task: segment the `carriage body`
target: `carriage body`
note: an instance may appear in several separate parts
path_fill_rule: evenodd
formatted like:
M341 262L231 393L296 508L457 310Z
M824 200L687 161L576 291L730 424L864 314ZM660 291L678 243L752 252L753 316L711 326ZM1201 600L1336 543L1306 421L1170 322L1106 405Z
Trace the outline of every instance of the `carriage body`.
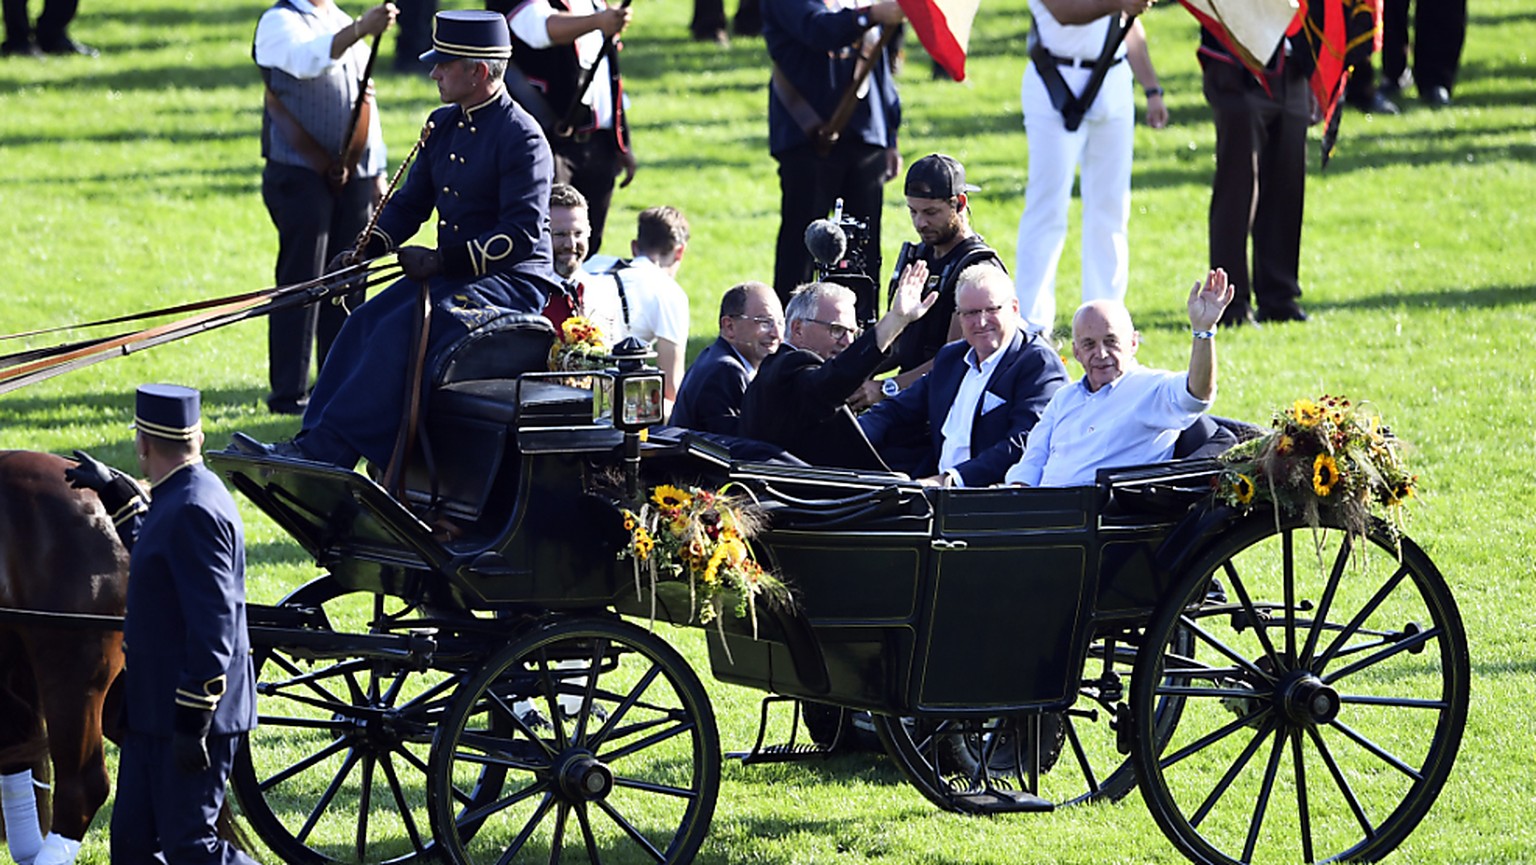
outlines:
M1094 486L1053 489L932 489L889 474L732 462L710 443L660 432L638 447L563 376L529 374L438 383L426 422L423 452L400 499L350 469L226 451L208 460L311 553L328 574L251 620L267 700L290 700L295 724L278 737L323 731L299 770L264 770L245 752L231 782L264 839L289 861L396 863L432 856L457 863L555 859L575 813L590 856L637 843L645 861L690 862L711 820L721 752L707 695L685 659L646 628L645 619L697 625L687 583L649 581L628 558L621 513L636 485L675 481L750 489L769 526L754 539L756 556L796 590L793 606L759 606L755 623L725 615L708 626L709 664L717 680L872 714L883 743L918 790L942 808L991 814L1122 796L1140 781L1155 818L1180 850L1199 863L1291 861L1299 851L1271 836L1300 835L1302 856L1377 857L1394 848L1423 817L1447 777L1465 721L1468 674L1464 631L1439 572L1410 541L1379 532L1316 548L1320 586L1298 590L1307 527L1291 516L1239 513L1212 503L1213 461L1189 461L1102 472ZM355 765L386 765L393 756L422 771L425 802L385 769L409 841L403 851L362 813L346 855L313 845L309 833ZM1296 826L1262 825L1283 744L1290 743L1299 774L1310 735L1337 787L1331 819L1304 816ZM1383 740L1409 729L1406 757L1350 728L1367 775L1384 763L1408 776L1377 803L1352 788L1335 754L1316 737L1350 701L1366 706ZM320 607L347 593L375 598L368 634L337 633ZM264 801L291 785L321 800L298 832ZM1225 746L1241 744L1215 790L1185 757ZM664 802L655 830L618 816L638 789ZM1343 674L1406 663L1351 695L1324 676L1330 662ZM1237 789L1256 750L1275 739L1261 787ZM665 783L615 779L638 755L661 750L631 776L664 769ZM1362 590L1345 578L1367 554L1386 565ZM1426 678L1415 656L1428 647L1431 675L1403 697L1396 682ZM556 732L539 732L522 718L531 702ZM1081 771L1061 792L1046 788L1068 768ZM1238 799L1243 814L1201 823ZM613 819L605 834L588 823L600 811ZM321 701L303 693L334 677ZM372 670L372 684L359 686L356 663Z

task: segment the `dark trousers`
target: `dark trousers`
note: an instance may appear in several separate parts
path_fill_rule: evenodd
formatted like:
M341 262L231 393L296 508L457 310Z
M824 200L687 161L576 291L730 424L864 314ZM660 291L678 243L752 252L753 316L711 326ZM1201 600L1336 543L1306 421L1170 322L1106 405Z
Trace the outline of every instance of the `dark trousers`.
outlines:
M1414 80L1421 95L1435 86L1453 90L1467 28L1467 0L1416 0L1413 4L1412 68ZM1408 66L1409 48L1409 0L1385 0L1383 12L1382 76L1386 82L1400 82Z
M1213 111L1216 133L1216 164L1209 215L1210 266L1225 268L1235 292L1229 315L1251 308L1255 299L1260 312L1282 313L1295 307L1301 292L1298 279L1299 249L1303 215L1306 161L1306 136L1311 114L1306 77L1290 70L1271 81L1272 96L1242 66L1202 57L1205 96ZM1252 271L1248 265L1248 242L1252 237Z
M781 224L778 233L773 287L785 304L796 287L813 279L813 261L803 239L806 228L814 220L827 218L836 198L844 199L844 215L868 222L868 237L864 251L867 274L880 285L880 226L886 158L884 149L855 140L842 139L825 158L817 154L809 143L777 155L781 190Z
M241 735L209 736L207 743L211 766L201 773L183 773L174 766L170 738L127 731L122 742L110 835L112 865L192 865L199 863L226 865L256 865L253 860L216 836L215 821L225 797L226 782Z
M432 35L433 21L438 5L437 0L397 0L398 14L396 19L398 30L396 41L396 52L393 65L396 70L427 72L431 67L421 62L418 56L432 47Z
M309 281L323 274L330 259L352 246L370 216L375 179L355 178L337 195L333 195L324 179L310 169L268 162L264 170L262 184L263 199L280 237L275 275L277 286ZM311 356L317 354L321 366L347 316L347 310L356 308L365 299L362 291L346 295L343 306L329 300L277 312L269 316L269 406L301 404L308 394Z
M689 29L695 37L712 38L716 32L726 28L724 0L695 0L693 16ZM762 23L760 0L739 0L738 9L733 22L733 30L740 35L757 35L761 33Z
M587 200L591 232L589 255L598 254L603 239L605 222L610 207L619 167L616 135L610 130L594 130L586 140L552 138L550 143L554 159L554 181L574 186Z
M45 0L43 10L36 23L35 34L37 43L44 46L64 40L67 36L67 28L77 12L78 0ZM5 44L20 47L26 44L34 31L30 24L26 0L3 0L3 16L5 31Z

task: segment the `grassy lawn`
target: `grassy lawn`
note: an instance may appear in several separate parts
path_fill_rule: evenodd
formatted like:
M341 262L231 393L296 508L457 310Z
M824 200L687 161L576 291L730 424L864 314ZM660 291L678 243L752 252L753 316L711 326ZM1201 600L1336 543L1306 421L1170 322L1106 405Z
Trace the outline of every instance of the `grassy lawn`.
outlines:
M1530 348L1536 322L1536 88L1536 14L1525 0L1477 0L1453 108L1436 112L1410 102L1400 117L1345 115L1340 145L1325 173L1313 153L1300 273L1311 322L1222 333L1219 413L1264 423L1279 404L1325 392L1371 401L1413 449L1423 493L1408 530L1447 574L1469 628L1474 681L1471 715L1457 767L1435 808L1393 861L1423 863L1516 863L1536 858L1531 767L1536 758L1536 710L1526 693L1536 668L1528 627L1536 604L1536 532L1525 509L1536 508L1536 436L1526 407L1536 386ZM100 59L0 60L0 331L11 333L254 289L271 283L277 241L259 196L260 82L248 53L261 3L120 0L85 4L73 35L103 50ZM694 352L712 339L719 292L736 281L770 277L779 200L775 164L766 152L766 57L760 40L736 39L727 50L687 39L688 3L639 2L624 57L640 174L616 196L604 252L624 252L638 210L664 202L682 208L694 232L680 280L691 295ZM1181 862L1137 798L1040 817L970 819L936 811L883 760L858 757L801 765L744 768L728 760L704 863ZM60 451L83 447L120 466L132 466L131 392L139 382L172 381L201 387L210 447L221 448L235 429L265 440L287 437L298 424L266 414L265 325L253 322L103 364L0 397L0 447ZM1181 366L1188 342L1182 303L1190 281L1204 272L1213 135L1194 57L1197 31L1189 14L1159 8L1145 23L1173 117L1167 130L1137 129L1129 303L1145 338L1143 360L1158 366ZM902 76L904 160L941 150L959 157L982 190L972 197L975 225L1011 262L1027 169L1018 92L1029 15L1024 0L987 2L976 24L967 83L934 82L914 43ZM318 573L294 542L247 506L251 599L271 603ZM437 96L426 78L384 74L377 84L393 159L405 155ZM749 746L760 694L707 680L726 749ZM884 258L911 236L898 183L886 189ZM1064 316L1079 298L1076 204L1057 297ZM105 808L87 840L81 862L107 863ZM701 634L664 630L705 671Z

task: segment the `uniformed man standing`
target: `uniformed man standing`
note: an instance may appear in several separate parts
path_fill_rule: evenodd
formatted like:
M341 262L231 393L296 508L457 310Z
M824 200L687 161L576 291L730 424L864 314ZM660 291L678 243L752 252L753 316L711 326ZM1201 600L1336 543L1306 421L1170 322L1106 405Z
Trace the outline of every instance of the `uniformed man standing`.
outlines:
M411 336L420 312L417 302L421 283L429 286L432 308L426 357L429 370L440 352L472 328L508 311L538 313L558 284L553 268L548 209L553 172L550 148L536 121L507 95L502 78L511 48L505 18L485 10L452 10L435 16L434 47L420 58L430 63L444 106L429 116L430 131L405 183L387 203L365 248L354 253L360 259L397 252L406 277L363 305L343 326L312 393L299 435L292 441L266 447L240 437L240 447L276 455L303 458L351 468L361 456L380 467L387 465L401 421L412 361ZM438 216L436 248L399 245L416 233L435 208Z
M73 485L97 490L108 512L130 517L119 522L119 534L131 551L124 643L125 654L123 735L111 829L111 861L117 865L148 863L249 863L254 861L217 836L213 825L224 799L227 778L240 738L256 725L254 679L246 621L243 528L233 500L219 478L201 463L200 393L175 385L146 385L138 388L135 415L137 456L154 498L146 513L133 507L137 492L132 483L83 453L79 467L66 471Z

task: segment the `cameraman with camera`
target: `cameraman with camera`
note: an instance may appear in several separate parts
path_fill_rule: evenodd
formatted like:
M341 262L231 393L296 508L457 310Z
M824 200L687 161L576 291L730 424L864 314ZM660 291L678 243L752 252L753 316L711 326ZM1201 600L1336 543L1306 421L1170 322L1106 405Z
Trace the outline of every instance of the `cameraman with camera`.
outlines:
M904 243L895 268L892 284L910 262L922 261L927 265L928 279L925 291L938 292L938 300L928 315L902 332L884 369L900 369L897 375L878 381L868 380L850 397L849 406L860 412L911 385L931 368L934 356L945 344L961 337L960 323L954 319L957 286L961 272L974 264L991 264L1006 272L1002 260L970 226L967 192L978 191L978 187L966 183L963 165L950 156L932 153L913 163L906 175L904 190L911 219L920 240L919 244Z

